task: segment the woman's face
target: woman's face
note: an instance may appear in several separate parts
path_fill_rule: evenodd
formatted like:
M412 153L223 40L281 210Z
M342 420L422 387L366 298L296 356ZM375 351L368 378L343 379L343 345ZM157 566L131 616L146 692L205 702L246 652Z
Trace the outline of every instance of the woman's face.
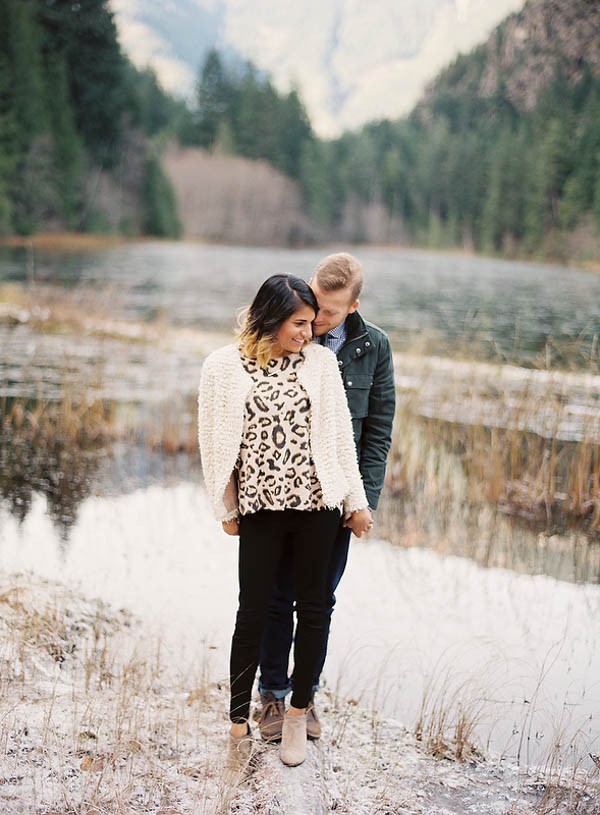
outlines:
M281 355L300 351L312 338L312 324L316 316L314 311L309 305L303 305L286 320L280 327L275 337L276 343L282 350Z

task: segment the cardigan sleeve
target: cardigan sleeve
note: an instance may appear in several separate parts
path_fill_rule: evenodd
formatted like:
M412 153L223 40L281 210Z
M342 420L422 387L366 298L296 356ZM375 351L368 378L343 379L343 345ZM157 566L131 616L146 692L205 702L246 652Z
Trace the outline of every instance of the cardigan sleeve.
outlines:
M348 492L344 499L344 512L348 513L367 508L368 502L359 469L352 427L352 421L345 391L335 355L331 354L326 357L327 361L326 373L328 389L334 400L336 415L335 419L337 454L340 465L345 475L348 485Z
M220 521L226 521L238 516L237 484L234 472L231 472L223 494L218 494L217 484L222 480L220 469L221 465L217 441L219 424L222 420L218 407L217 390L219 382L223 380L223 372L218 370L215 355L209 355L202 366L198 396L198 436L202 467L206 489L209 496L215 517Z

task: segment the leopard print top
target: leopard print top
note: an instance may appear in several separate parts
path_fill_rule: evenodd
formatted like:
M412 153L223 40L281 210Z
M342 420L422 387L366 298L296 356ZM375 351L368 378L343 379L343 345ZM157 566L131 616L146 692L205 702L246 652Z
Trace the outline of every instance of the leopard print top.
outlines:
M299 352L271 360L266 368L260 368L256 360L242 355L242 364L255 382L245 404L244 431L237 463L239 514L249 514L263 509L274 510L294 509L303 510L316 510L324 508L322 493L310 449L310 403L307 393L297 378L297 372L304 361L304 354Z

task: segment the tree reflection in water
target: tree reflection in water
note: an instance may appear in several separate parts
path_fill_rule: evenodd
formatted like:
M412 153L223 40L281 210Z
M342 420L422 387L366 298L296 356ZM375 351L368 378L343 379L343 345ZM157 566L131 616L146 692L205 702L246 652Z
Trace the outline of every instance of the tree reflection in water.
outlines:
M68 398L59 403L7 398L0 403L0 498L10 513L22 524L30 510L34 494L40 494L46 497L48 515L52 519L63 542L67 542L70 530L76 520L79 505L92 491L94 478L100 463L108 453L107 443L110 439L111 406L100 402L80 405Z
M376 516L377 534L402 547L420 546L434 550L441 554L467 557L483 567L508 569L523 574L543 574L574 583L600 583L600 531L597 526L597 474L600 448L595 445L595 455L587 455L593 445L550 441L523 432L515 441L490 442L489 435L498 431L481 426L467 427L458 424L431 420L400 410L396 418L396 431L387 472L386 485ZM526 485L527 468L536 473L542 473L548 446L556 450L557 464L546 479L555 490L553 502L539 500L532 487L524 502L517 504L507 487L514 488L518 475ZM584 472L585 489L592 492L591 509L584 514L579 510L569 476L572 471ZM505 460L512 466L512 481L504 474ZM566 484L564 495L558 493L562 481ZM566 498L571 498L569 512L565 511Z

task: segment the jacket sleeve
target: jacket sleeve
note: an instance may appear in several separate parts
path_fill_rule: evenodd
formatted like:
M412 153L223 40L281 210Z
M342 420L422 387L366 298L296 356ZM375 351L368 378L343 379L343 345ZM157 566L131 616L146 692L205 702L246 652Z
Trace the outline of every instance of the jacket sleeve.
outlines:
M348 486L348 492L344 498L343 507L345 513L367 508L368 504L358 464L352 426L352 421L347 399L335 356L331 354L327 365L328 388L334 399L335 411L336 440L338 461L344 473Z
M361 473L370 508L376 509L384 482L387 457L391 446L393 421L395 412L396 394L391 346L387 337L383 336L378 351L378 356L369 397L368 414L363 421L359 455Z

